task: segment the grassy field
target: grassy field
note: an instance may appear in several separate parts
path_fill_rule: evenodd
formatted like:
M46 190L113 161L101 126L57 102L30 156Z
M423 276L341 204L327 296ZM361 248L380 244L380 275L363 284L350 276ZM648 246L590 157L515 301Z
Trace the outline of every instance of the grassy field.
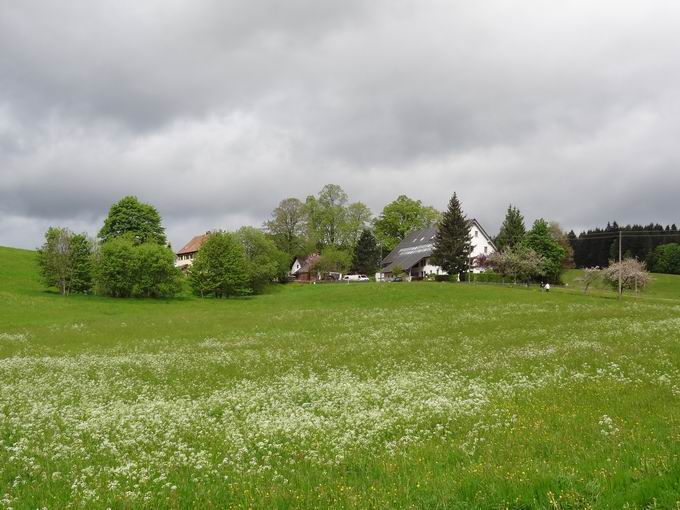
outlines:
M660 277L643 297L617 300L607 293L584 295L568 288L542 293L535 289L441 283L416 283L285 286L263 296L239 300L119 300L78 296L66 298L44 291L35 276L34 253L0 247L0 508L327 508L554 508L680 508L680 277Z

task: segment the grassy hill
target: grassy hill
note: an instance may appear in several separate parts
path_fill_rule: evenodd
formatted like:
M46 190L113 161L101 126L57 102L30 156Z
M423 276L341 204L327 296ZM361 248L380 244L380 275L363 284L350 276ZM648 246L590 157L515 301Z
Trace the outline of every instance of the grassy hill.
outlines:
M678 278L658 279L647 297L617 300L610 294L584 295L566 288L546 294L535 289L440 283L286 285L264 296L235 300L118 300L86 296L63 297L43 289L35 276L33 252L0 248L4 263L0 275L0 504L18 509L47 507L126 508L516 508L676 508L680 495L680 299L673 298Z

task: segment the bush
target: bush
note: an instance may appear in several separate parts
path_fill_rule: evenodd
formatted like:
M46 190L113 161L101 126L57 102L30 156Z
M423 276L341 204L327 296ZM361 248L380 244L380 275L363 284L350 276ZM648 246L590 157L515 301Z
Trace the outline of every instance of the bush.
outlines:
M113 238L101 245L96 263L96 280L98 293L113 297L131 297L136 282L138 271L138 265L133 241L127 238Z
M168 297L173 296L179 292L181 287L179 270L174 265L174 255L169 248L153 243L146 243L135 247L135 254L137 266L137 276L132 295L147 297Z
M250 282L250 286L253 292L257 293L262 291L267 286L273 283L286 281L289 268L289 256L278 248L274 242L258 229L251 227L243 227L235 233L236 238L240 243L244 250Z
M239 242L235 235L223 232L216 232L211 234L202 245L189 271L189 280L194 293L202 297L210 296L217 297L226 297L247 295L252 292L251 276L248 270L248 264L243 246Z
M102 244L96 261L97 289L99 293L113 297L171 297L180 291L180 273L174 266L174 256L170 249L164 246L153 243L146 243L138 245L128 237L113 238Z
M656 247L651 257L651 264L650 266L653 272L671 274L680 274L680 244L674 243L668 243Z
M472 281L482 283L505 283L505 279L503 275L491 271L487 271L482 273L477 273L472 276Z

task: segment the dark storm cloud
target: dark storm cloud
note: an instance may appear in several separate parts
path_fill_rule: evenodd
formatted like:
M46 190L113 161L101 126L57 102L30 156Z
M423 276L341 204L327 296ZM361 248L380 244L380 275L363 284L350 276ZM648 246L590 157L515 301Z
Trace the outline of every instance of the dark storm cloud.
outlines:
M58 4L29 1L0 3L0 222L0 243L35 247L46 224L60 224L95 232L112 201L131 193L159 207L175 245L202 229L261 223L282 197L311 195L329 181L342 185L354 200L365 200L376 213L398 194L405 193L441 208L456 189L467 211L495 233L508 203L518 204L529 220L542 215L570 227L586 227L610 220L680 222L673 190L680 189L676 135L680 129L679 6L671 1L540 2L340 1L297 0L288 2L70 2Z

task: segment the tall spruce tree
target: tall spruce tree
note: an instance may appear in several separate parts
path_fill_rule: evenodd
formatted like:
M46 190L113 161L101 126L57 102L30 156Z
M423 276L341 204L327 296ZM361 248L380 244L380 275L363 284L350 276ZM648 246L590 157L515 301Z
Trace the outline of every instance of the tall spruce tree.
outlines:
M352 269L356 272L363 274L370 275L374 273L378 268L380 264L380 252L373 234L370 230L364 229L355 247L352 262Z
M464 214L456 193L454 193L449 202L447 210L443 213L435 240L432 258L433 262L441 267L451 275L458 274L462 279L464 273L468 271L470 264L469 256L472 250L470 231L470 223Z
M498 249L501 250L508 248L512 248L521 243L526 233L526 229L524 223L524 219L518 208L517 208L510 204L507 211L505 219L496 238L495 243Z

